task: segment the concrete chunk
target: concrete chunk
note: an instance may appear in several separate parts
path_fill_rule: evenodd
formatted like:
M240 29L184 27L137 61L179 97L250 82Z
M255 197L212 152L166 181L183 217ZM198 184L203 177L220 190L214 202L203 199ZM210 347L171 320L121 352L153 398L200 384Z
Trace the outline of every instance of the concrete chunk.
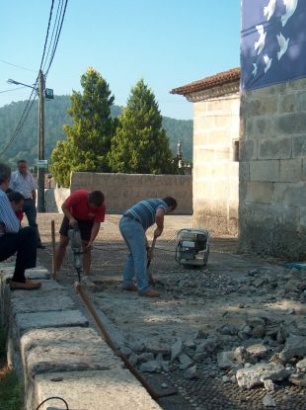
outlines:
M302 336L291 336L287 339L285 348L281 351L279 355L280 359L284 362L288 361L295 356L304 357L306 354L306 337Z
M239 387L243 387L249 389L257 385L263 384L265 379L270 379L273 381L281 381L285 379L290 375L290 371L280 364L272 363L259 363L259 364L238 370L236 376Z

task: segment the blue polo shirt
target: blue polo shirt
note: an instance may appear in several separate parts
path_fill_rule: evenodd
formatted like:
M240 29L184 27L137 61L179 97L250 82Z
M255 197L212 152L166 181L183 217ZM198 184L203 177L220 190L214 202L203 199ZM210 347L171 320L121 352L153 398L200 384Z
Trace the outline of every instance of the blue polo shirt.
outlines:
M130 208L125 211L124 215L129 215L135 218L142 225L145 230L147 229L155 223L156 213L157 209L163 209L165 214L168 213L169 209L168 205L161 199L151 198L153 199L146 199L139 202L134 205Z

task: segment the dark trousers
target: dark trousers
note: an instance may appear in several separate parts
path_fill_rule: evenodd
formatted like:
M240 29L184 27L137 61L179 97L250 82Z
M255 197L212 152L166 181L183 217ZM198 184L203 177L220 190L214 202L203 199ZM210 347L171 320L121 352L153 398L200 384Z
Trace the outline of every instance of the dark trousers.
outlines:
M20 229L18 233L6 233L0 237L0 262L5 260L16 253L17 253L15 268L12 280L18 282L25 282L25 270L36 266L37 246L36 233L35 228L29 226Z
M25 214L27 218L29 226L33 227L36 231L37 245L41 244L41 241L37 223L36 221L37 215L37 211L34 200L32 199L26 199L23 207L23 211Z

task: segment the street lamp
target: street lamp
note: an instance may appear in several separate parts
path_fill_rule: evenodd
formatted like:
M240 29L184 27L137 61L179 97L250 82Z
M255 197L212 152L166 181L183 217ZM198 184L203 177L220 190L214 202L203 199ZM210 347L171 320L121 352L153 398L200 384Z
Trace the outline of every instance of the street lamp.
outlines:
M38 80L38 88L33 86L28 85L11 79L7 80L7 82L12 84L21 85L31 88L38 92L39 101L38 106L38 158L37 162L38 184L38 189L37 206L38 212L45 212L45 201L44 197L45 179L45 167L47 167L47 162L45 159L45 141L44 124L45 114L44 110L45 90L45 86L44 75L40 69ZM53 90L48 90L50 96L51 94L53 99Z
M32 89L36 90L38 89L33 86L28 85L20 82L18 82L12 79L8 79L7 82L8 83L18 85L22 85L26 87L32 88Z

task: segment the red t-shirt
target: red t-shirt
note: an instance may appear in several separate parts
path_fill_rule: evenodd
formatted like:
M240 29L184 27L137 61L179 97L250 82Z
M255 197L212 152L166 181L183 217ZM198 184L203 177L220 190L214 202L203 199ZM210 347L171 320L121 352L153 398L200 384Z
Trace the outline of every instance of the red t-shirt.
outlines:
M65 204L69 209L74 218L78 220L99 222L103 222L105 219L105 211L106 209L104 204L94 210L89 207L88 196L90 192L87 190L76 190L65 200Z
M17 217L21 222L23 219L24 214L23 211L15 211L15 213Z

